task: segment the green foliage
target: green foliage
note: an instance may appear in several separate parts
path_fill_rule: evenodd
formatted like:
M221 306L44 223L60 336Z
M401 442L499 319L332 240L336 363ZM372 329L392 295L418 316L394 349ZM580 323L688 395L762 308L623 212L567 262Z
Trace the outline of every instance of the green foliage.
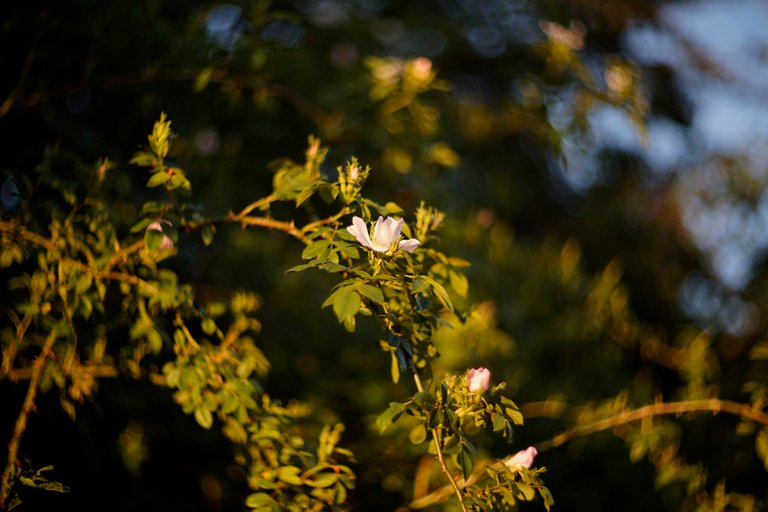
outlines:
M256 317L261 301L253 292L235 291L227 302L199 302L193 287L161 263L178 251L179 233L173 226L199 230L218 222L172 199L143 205L144 219L131 227L127 239L119 240L112 220L94 200L90 210L77 204L62 221L57 210L51 211L49 239L12 222L3 231L26 249L26 259L36 271L13 277L10 288L18 295L15 309L16 336L9 336L3 352L18 360L36 352L22 343L30 336L47 340L36 363L42 392L55 385L62 390L62 405L74 417L74 403L94 394L96 367L101 375L126 373L174 389L174 401L204 429L219 428L235 448L235 461L244 468L251 492L244 504L254 510L303 510L343 505L355 484L352 452L339 446L343 425L323 426L317 441L310 441L300 425L307 409L299 404L284 406L266 394L261 382L270 370L270 363L254 340L262 326ZM226 221L281 229L305 242L301 257L310 262L288 270L294 272L316 268L341 278L322 306L331 306L340 324L354 332L358 314L376 317L389 340L381 346L392 355L394 383L402 372L412 372L420 392L404 404L393 403L378 421L382 431L403 412L420 419L421 423L409 436L414 444L426 443L431 431L437 453L452 454L465 480L469 475L478 452L466 434L464 424L490 428L512 440L512 424L522 424L522 416L512 401L500 395L503 383L483 395L469 393L462 379L449 378L436 396L423 390L418 373L426 373L437 352L430 338L441 322L440 312L455 312L451 296L466 297L467 281L461 271L468 263L447 256L433 248L398 249L399 226L386 253L358 244L344 227L345 217L358 212L369 219L372 208L381 215L401 210L395 206L382 207L360 195L363 187L349 183L361 179L358 161L352 160L334 183L319 172L327 150L311 137L304 166L284 161L275 174L274 192ZM273 201L292 201L297 208L317 195L333 205L334 198L340 199L339 211L299 229L293 224L249 214L258 207L265 212ZM139 151L132 160L134 164L164 169L163 159L169 152L170 124L163 113L149 138L151 152ZM25 477L11 464L3 498L15 505L20 501L16 483L60 490L60 484L36 485L46 480ZM422 206L417 220L420 235L428 241L442 214ZM116 347L107 341L126 328L128 344ZM157 182L154 175L146 185L147 189L163 183L170 194L177 187L169 180ZM86 336L76 318L89 321L95 337ZM44 361L49 353L68 354L49 364ZM121 304L115 315L106 305L113 300ZM159 361L164 361L161 374L152 373ZM80 364L81 353L91 356Z
M732 195L741 213L760 209L764 181L747 159L723 154L706 162L722 180L697 172L647 175L646 162L605 150L591 133L597 114L608 110L631 121L642 140L647 119L686 118L689 106L672 104L671 69L644 68L613 49L624 30L649 13L636 2L617 1L609 6L590 3L357 2L109 3L9 10L0 30L7 70L0 84L0 167L18 183L18 204L3 196L0 224L0 394L5 398L0 433L9 441L0 488L0 509L53 508L42 491L88 490L135 509L133 484L164 489L145 498L158 508L281 510L504 510L557 505L568 510L763 510L768 457L764 274L757 264L750 287L691 293L690 276L708 277L714 260L687 231L691 182L706 190L693 202L713 205L718 195ZM117 475L138 479L112 489L114 474L87 465L111 452L118 438ZM493 368L493 386L482 392L468 390L466 370L478 366ZM535 467L507 466L508 454L527 444L539 449ZM68 453L72 437L85 432L96 453ZM403 222L395 237L375 235L377 218ZM184 446L171 472L159 458L175 440ZM706 322L685 308L692 297L714 312ZM171 489L189 468L192 492ZM139 440L125 438L153 420ZM108 34L130 35L131 48ZM353 228L358 217L372 243ZM569 187L583 173L594 182ZM578 156L592 152L600 156L584 164ZM150 467L164 478L141 476Z

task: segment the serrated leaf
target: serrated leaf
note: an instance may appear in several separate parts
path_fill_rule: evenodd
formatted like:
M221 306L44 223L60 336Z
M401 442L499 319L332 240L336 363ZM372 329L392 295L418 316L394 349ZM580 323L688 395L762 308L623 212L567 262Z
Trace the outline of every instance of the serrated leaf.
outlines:
M330 273L336 273L348 270L348 267L332 262L326 262L319 265L320 269Z
M433 409L436 399L434 395L428 392L417 392L413 397L414 403L420 408L428 411Z
M364 284L356 288L358 293L368 298L374 302L380 304L384 302L384 296L381 290L377 287L370 285Z
M306 260L318 257L320 255L324 252L328 250L330 243L328 240L319 240L307 246L302 252L301 258Z

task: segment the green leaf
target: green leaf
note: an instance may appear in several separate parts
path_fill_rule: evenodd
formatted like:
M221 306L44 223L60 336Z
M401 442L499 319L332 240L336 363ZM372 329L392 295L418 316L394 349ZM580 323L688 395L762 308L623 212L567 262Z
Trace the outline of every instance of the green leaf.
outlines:
M242 424L230 417L226 421L222 429L222 433L230 440L234 443L244 445L248 442L248 435Z
M427 432L425 427L423 424L419 424L410 431L409 435L409 439L413 444L417 445L422 443L426 440L427 436Z
M149 218L144 218L132 226L130 230L131 233L137 233L145 230L155 219Z
M425 292L429 289L429 285L424 279L420 278L415 278L412 284L411 289L411 293L421 293Z
M391 371L391 378L396 385L399 381L400 375L400 362L396 350L391 350L391 363L390 367Z
M523 495L526 501L531 501L533 500L535 496L535 492L533 488L530 486L522 483L517 485L519 489Z
M203 226L201 230L201 238L205 246L210 246L213 241L216 231L215 225L208 224Z
M469 284L467 277L463 274L450 269L449 274L449 281L451 286L458 295L462 297L466 297L468 292Z
M81 276L77 281L75 285L75 292L78 294L82 294L88 290L91 287L93 280L91 276L86 274Z
M206 88L209 83L211 78L214 71L214 67L206 67L201 70L196 76L193 88L194 92L199 92Z
M170 126L171 122L167 120L165 112L160 114L160 119L153 125L153 133L148 138L151 149L160 160L164 159L167 154L169 147L169 140L171 133Z
M316 190L315 184L314 183L300 191L296 198L296 207L300 206L313 195Z
M339 294L333 303L333 309L339 321L343 323L350 317L356 315L360 308L361 304L361 299L357 292L349 288L343 288L346 293Z
M382 291L377 287L370 285L364 284L356 288L357 292L375 302L380 304L384 302L384 297Z
M398 215L402 216L405 212L400 206L393 202L387 202L384 207L379 209L380 213L387 216L394 215Z
M303 481L300 475L301 471L299 467L293 466L282 466L277 471L277 475L278 479L288 484L298 486L303 485Z
M340 474L324 472L317 474L310 480L306 480L306 484L313 487L320 488L326 488L331 486L339 480Z
M147 188L151 188L159 186L169 181L172 176L168 172L164 171L155 172L149 179L146 184Z
M201 327L204 333L209 336L214 334L217 330L217 326L215 322L212 318L204 318L201 322Z
M162 231L153 229L147 229L144 234L144 241L147 247L150 251L154 251L158 249L161 245L163 241L165 235Z
M503 487L499 489L507 505L514 505L516 501L512 493L509 489Z
M471 473L473 467L472 456L470 451L462 444L460 450L456 456L456 461L460 468L461 468L464 479L467 479Z
M154 154L144 151L137 151L131 159L130 162L132 164L144 167L154 167L160 164L157 158Z
M524 418L521 412L516 408L511 407L507 407L505 410L505 414L510 420L510 421L516 425L523 425L524 421Z
M428 411L433 409L435 404L436 399L435 396L428 392L417 392L413 398L415 404L420 408Z
M498 432L502 431L507 427L507 422L503 416L498 413L493 413L492 418L493 416L493 431Z
M312 262L298 265L286 270L286 274L287 273L299 272L310 268L314 268L318 266L319 261L314 261Z
M394 422L395 422L406 408L405 404L397 402L390 402L387 409L377 417L376 424L380 432L382 433Z
M763 341L756 343L749 353L749 358L753 360L764 360L768 359L768 342Z
M319 256L324 252L328 250L330 245L330 241L326 240L319 240L307 246L302 252L301 258L305 260L315 258Z
M756 436L755 441L756 453L763 463L765 469L768 471L768 428L763 428Z
M320 269L330 273L335 273L345 271L349 269L347 267L333 262L326 262L319 265Z
M186 177L181 169L175 168L168 182L167 186L168 190L173 190L179 188L183 190L189 191L191 189L191 185L189 181Z
M260 492L251 494L246 498L245 503L246 506L252 508L262 507L274 504L274 500L269 494Z
M448 294L444 287L439 283L429 276L421 276L420 278L424 280L431 288L434 295L448 311L453 312L453 306Z
M199 407L194 410L194 416L199 425L206 429L210 429L213 424L213 416L210 410L202 406Z

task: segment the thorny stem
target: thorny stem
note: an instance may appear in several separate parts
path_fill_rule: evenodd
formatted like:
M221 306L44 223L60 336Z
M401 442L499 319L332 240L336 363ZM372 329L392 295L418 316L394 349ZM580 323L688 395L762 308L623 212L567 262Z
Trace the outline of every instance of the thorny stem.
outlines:
M432 428L431 431L436 451L437 457L443 472L449 481L458 499L460 505L463 512L468 512L463 502L463 495L454 477L448 468L440 445L437 428ZM411 368L413 372L414 380L418 391L423 393L424 389L420 377L412 363Z
M8 458L0 482L0 508L2 508L7 500L10 489L10 483L9 481L12 469L15 465L22 436L24 432L29 415L34 407L34 402L38 389L38 385L45 365L45 361L51 352L56 338L56 332L51 332L46 339L41 351L35 360L26 396L20 412L17 418L10 442L8 446Z

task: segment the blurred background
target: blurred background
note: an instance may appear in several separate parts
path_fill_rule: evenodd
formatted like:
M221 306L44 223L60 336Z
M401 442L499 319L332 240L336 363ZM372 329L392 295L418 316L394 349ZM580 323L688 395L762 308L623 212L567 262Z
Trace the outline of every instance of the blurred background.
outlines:
M381 203L393 200L412 214L422 200L446 213L440 249L471 261L467 324L438 333L438 373L487 366L527 417L511 446L486 442L484 454L501 457L530 445L542 446L537 461L560 510L709 510L764 510L768 501L763 464L755 454L753 432L735 416L702 414L605 431L554 447L546 441L602 408L718 397L741 402L761 400L767 369L754 352L764 338L767 316L765 259L768 238L768 6L762 1L435 0L420 2L376 0L217 1L137 0L48 2L6 0L0 8L0 172L33 182L44 158L63 180L77 183L104 156L116 163L105 180L113 215L126 230L139 218L147 172L128 163L161 112L167 112L176 136L171 156L190 176L193 199L213 215L239 209L271 191L270 161L285 157L300 161L310 134L329 147L328 174L354 155L373 168L365 194ZM316 421L345 423L344 445L356 453L358 481L351 508L368 511L407 510L420 455L409 442L407 425L379 435L373 421L390 400L405 400L414 390L389 381L389 357L379 351L377 326L364 323L351 335L321 305L334 282L329 275L284 272L300 262L301 245L281 234L222 226L211 248L181 236L178 256L166 262L203 297L218 297L242 286L262 297L260 346L273 364L266 388L276 398L311 403ZM231 464L231 449L219 433L202 430L163 393L147 383L103 380L94 399L78 406L74 422L61 409L53 393L41 397L21 447L35 460L49 461L71 493L32 496L23 508L72 507L76 510L239 511L248 488ZM0 383L2 401L22 403L18 385ZM8 440L13 418L3 418L1 434ZM734 495L715 506L720 486ZM753 494L752 509L738 499Z

